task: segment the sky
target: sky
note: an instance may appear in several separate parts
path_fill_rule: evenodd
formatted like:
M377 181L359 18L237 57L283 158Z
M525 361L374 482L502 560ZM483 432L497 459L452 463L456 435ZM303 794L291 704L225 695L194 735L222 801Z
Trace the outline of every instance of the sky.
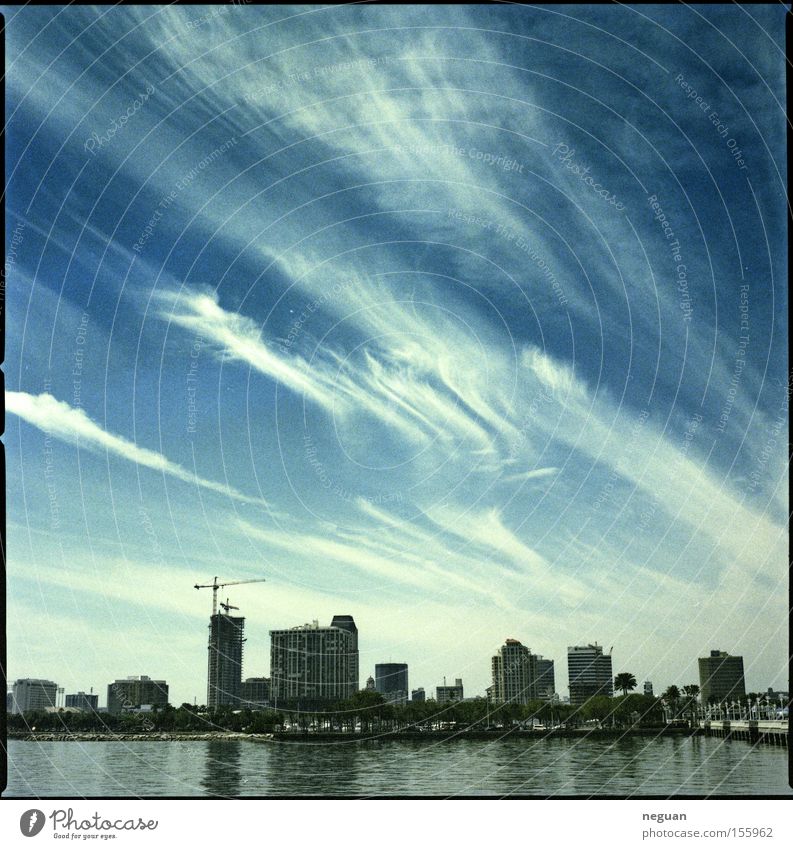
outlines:
M266 578L222 593L246 618L245 677L269 674L269 630L351 613L359 627L361 686L377 662L408 662L411 689L462 677L467 696L485 693L493 653L511 636L556 663L557 691L567 695L566 647L596 642L613 651L613 667L663 688L697 682L697 658L717 649L743 655L748 689L788 688L786 204L783 6L681 6L253 7L230 4L214 7L4 7L7 62L6 326L7 604L8 678L48 677L70 692L94 688L103 703L109 681L139 673L168 680L173 704L205 700L207 627L212 595L193 584Z

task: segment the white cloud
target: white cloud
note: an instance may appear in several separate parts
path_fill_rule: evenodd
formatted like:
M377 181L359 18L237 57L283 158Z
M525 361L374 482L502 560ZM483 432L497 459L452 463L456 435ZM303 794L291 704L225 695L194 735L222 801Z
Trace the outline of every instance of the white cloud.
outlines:
M48 393L34 395L24 392L6 391L6 409L48 434L91 450L104 450L135 463L245 503L269 506L261 499L247 496L231 487L196 475L169 460L162 454L139 446L129 440L106 431L89 418L85 411L58 400Z

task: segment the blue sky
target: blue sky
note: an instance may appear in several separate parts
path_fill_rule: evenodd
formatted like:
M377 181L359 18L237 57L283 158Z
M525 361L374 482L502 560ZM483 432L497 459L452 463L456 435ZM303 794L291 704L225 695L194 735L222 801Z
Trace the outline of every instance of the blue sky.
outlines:
M207 594L191 587L214 576L268 580L227 594L248 618L245 675L268 674L270 630L350 612L360 628L362 680L382 661L407 661L413 688L462 676L469 694L485 692L491 655L509 636L556 660L557 690L566 694L566 646L596 641L614 648L614 666L663 687L696 681L696 659L714 647L744 655L749 689L787 686L787 371L783 7L228 7L6 8L8 145L7 252L8 677L50 677L73 692L141 672L170 681L173 702L205 698Z

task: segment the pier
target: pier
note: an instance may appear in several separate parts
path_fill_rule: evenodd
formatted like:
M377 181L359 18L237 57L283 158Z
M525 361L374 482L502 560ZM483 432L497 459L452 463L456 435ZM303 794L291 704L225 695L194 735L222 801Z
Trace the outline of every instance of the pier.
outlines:
M787 747L789 734L789 720L740 720L736 719L714 720L701 720L698 725L706 735L748 740L753 743L762 742Z

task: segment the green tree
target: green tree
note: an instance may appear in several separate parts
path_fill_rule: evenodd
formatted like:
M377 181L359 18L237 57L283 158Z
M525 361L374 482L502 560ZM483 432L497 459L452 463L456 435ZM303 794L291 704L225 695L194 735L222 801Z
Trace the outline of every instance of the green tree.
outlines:
M621 672L614 678L614 686L616 690L621 690L624 696L627 696L628 692L636 689L637 683L635 676L631 673L625 672Z
M700 687L696 684L689 684L682 687L682 692L686 698L682 707L682 712L689 715L692 719L696 719L697 705L697 698L700 692Z
M681 694L679 688L675 685L670 685L664 692L662 696L663 701L670 707L673 716L677 716Z

